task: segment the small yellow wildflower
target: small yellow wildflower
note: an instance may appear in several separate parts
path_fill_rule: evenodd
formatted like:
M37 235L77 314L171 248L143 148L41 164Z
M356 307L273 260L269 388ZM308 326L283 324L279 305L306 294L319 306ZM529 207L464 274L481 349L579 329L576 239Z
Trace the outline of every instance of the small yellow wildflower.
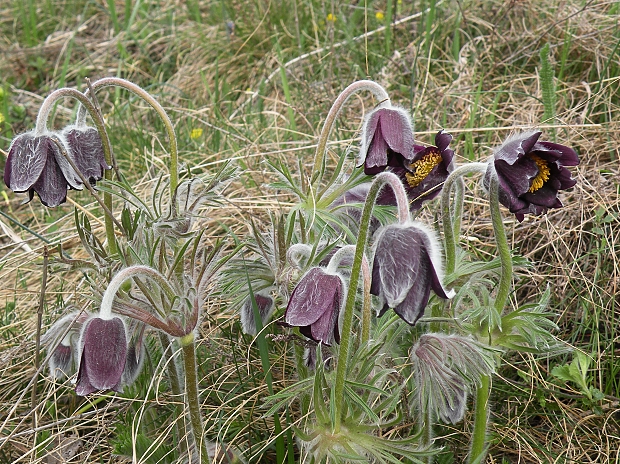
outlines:
M384 18L384 13L380 11L376 12L375 16L377 20L382 21Z
M326 20L329 22L335 23L337 19L337 18L334 14L330 13L327 16Z
M199 138L201 137L203 133L203 129L201 128L196 128L191 131L190 138L194 140Z
M5 118L3 114L1 112L0 115L0 124L2 124L5 120Z

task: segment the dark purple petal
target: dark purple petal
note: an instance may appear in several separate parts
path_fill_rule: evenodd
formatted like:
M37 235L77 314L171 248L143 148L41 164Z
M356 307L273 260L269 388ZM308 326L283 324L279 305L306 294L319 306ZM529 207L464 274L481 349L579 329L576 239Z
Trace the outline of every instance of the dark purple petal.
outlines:
M65 202L68 188L68 184L60 168L52 155L47 161L41 174L38 179L29 190L31 197L34 191L38 194L43 204L49 207L55 207Z
M15 192L24 192L31 188L41 174L45 166L48 159L48 151L47 139L43 137L35 137L32 132L27 132L16 137L10 145L4 173L4 181L7 186Z
M293 292L289 301L285 315L285 321L287 325L299 327L302 334L318 342L330 345L332 340L339 341L338 319L343 297L343 282L341 276L326 273L322 268L313 268L300 280Z
M50 371L53 377L58 379L59 378L72 375L74 371L73 362L74 359L72 346L59 343L54 350L49 360Z
M340 278L334 275L327 274L320 268L313 268L301 279L295 288L289 301L285 315L285 322L292 326L306 326L315 323L325 312L330 311L333 306L334 298L337 292L337 287L340 283Z
M67 142L71 156L76 166L87 179L93 183L103 178L104 170L110 168L106 163L104 154L102 141L98 131L92 127L84 127L70 126L64 129L63 134Z
M254 313L254 306L251 297L247 297L241 309L240 316L243 333L255 336L257 333L257 326ZM274 300L268 295L259 293L255 293L254 296L261 321L261 326L264 326L268 321L274 307Z
M445 130L440 130L435 137L435 144L441 153L447 150L453 138L451 134L444 131ZM448 165L452 160L451 158L447 162ZM450 150L452 153L454 151Z
M377 239L374 261L378 274L373 268L373 277L377 275L377 281L380 288L380 292L384 300L390 307L394 308L404 300L419 274L421 232L416 228L393 225L385 227ZM376 282L373 289L378 289ZM371 283L371 291L373 288L373 281Z
M83 190L83 185L81 179L71 165L67 157L71 157L70 148L66 145L65 141L55 135L49 136L49 149L50 157L53 153L54 158L67 182L70 187L77 190ZM52 137L64 147L65 154L61 151L56 142L52 141Z
M528 213L537 215L546 213L549 208L558 208L563 206L557 196L558 191L572 187L577 183L565 166L573 166L579 164L577 153L571 148L551 142L538 142L539 132L529 132L511 138L500 147L494 155L493 165L489 167L483 181L488 188L493 170L497 173L499 184L499 198L501 203L514 213L520 222L524 220L524 214Z
M519 159L529 152L535 144L542 133L538 131L536 132L525 132L517 135L510 138L500 146L494 155L495 160L501 160L510 165L514 164Z
M94 317L85 324L81 340L82 352L76 388L77 395L84 395L96 390L110 390L121 391L121 380L125 366L127 355L127 343L124 323L120 318L104 319Z
M413 131L407 115L403 110L389 109L381 109L380 122L381 130L387 144L392 151L399 154L408 159L411 159L412 148L414 141Z
M393 308L396 313L409 324L414 325L423 314L429 299L431 287L440 298L449 298L440 281L440 270L436 269L433 260L436 253L432 236L423 227L410 223L411 224L386 226L377 236L373 263L371 287L371 294L379 296L382 307L378 315L382 316L389 308Z
M381 131L381 126L379 126L375 132L373 137L369 145L367 154L364 165L364 170L367 175L372 175L382 171L388 165L388 145Z
M388 166L402 166L412 159L414 142L413 130L406 112L400 108L388 107L383 107L372 112L365 123L362 136L362 145L358 165L364 165L364 170L367 175L373 175L383 171Z
M571 148L560 144L549 142L538 142L534 148L534 151L538 152L543 151L557 153L553 160L559 160L563 166L575 166L579 165L579 159L577 153ZM546 159L551 159L543 153L536 153Z
M406 322L413 326L424 314L430 296L431 284L431 276L430 274L432 266L428 256L422 256L419 264L416 282L410 289L401 303L393 307L395 312Z

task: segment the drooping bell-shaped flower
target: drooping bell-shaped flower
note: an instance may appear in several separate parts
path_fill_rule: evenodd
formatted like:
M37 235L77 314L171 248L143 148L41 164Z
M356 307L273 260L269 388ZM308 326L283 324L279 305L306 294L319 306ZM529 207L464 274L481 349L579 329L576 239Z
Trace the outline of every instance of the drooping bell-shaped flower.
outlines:
M106 162L101 137L99 133L94 127L72 125L65 128L62 133L69 148L69 152L75 165L81 172L85 178L89 180L92 185L103 178L104 170L112 168Z
M573 187L576 183L569 170L564 166L577 166L579 162L577 153L569 147L555 143L538 141L541 131L521 133L509 138L495 152L485 175L484 183L488 188L493 169L498 176L499 186L499 201L513 213L520 222L524 220L524 215L529 213L539 215L547 212L548 208L559 208L563 206L558 197L558 191Z
M290 326L299 327L302 334L315 341L330 346L334 341L339 344L340 336L338 322L340 311L343 306L343 302L345 291L345 285L343 279L337 274L328 273L324 268L315 267L305 274L294 289L288 304L285 315L285 323Z
M439 297L446 299L452 297L452 292L445 292L441 282L443 276L438 241L432 232L420 223L406 222L402 224L387 225L376 234L371 287L370 293L379 297L381 308L378 315L382 316L390 307L409 324L414 325L423 314L430 297L431 288Z
M389 166L402 167L413 161L414 137L412 125L408 113L402 108L389 106L390 107L380 107L369 114L363 126L361 146L358 162L358 166L364 165L364 172L368 175L373 175L382 172Z
M57 134L47 133L36 135L33 130L22 134L13 139L6 162L4 174L4 183L12 190L17 193L28 192L31 201L36 191L44 205L50 207L57 206L66 201L67 188L82 189L82 182L51 137L57 137L61 144L65 142ZM65 143L65 148L69 151Z
M58 379L70 376L74 371L74 348L71 343L71 336L69 335L59 343L53 351L49 360L49 367L52 377Z
M81 352L76 389L76 394L83 396L99 390L113 390L118 392L122 391L122 378L127 357L127 340L125 326L122 320L117 317L103 319L99 317L93 317L85 323L80 340Z
M254 308L252 298L248 297L241 308L240 317L243 332L247 334L255 336L257 333L257 326L255 318ZM255 293L254 297L261 320L261 325L266 324L270 318L274 308L274 301L272 297L265 293Z

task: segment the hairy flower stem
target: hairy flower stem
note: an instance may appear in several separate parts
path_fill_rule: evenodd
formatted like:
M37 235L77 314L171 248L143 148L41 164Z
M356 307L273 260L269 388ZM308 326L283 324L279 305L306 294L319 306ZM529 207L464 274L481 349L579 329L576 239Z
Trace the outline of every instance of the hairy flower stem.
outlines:
M311 185L318 186L324 173L325 167L325 159L327 142L336 120L345 103L356 93L363 90L370 90L377 98L381 104L390 105L390 100L388 95L384 88L376 82L369 80L360 80L351 84L343 90L334 102L328 114L318 139L314 160L314 164L312 174Z
M361 339L361 344L365 344L370 339L370 329L372 312L370 291L371 281L371 272L369 263L365 255L363 254L361 271L363 282L363 294ZM354 255L355 251L355 245L347 245L338 250L331 259L326 269L326 272L331 273L336 273L343 258L348 255Z
M91 87L94 92L104 87L115 86L128 90L144 100L157 112L166 129L169 141L170 157L170 198L172 199L178 185L178 156L177 141L173 125L168 115L159 102L146 91L137 85L124 79L115 77L106 77L93 82ZM82 107L79 107L77 117L77 125L83 124L85 115ZM84 93L88 95L88 90Z
M65 97L71 97L77 99L81 104L80 108L85 108L90 115L102 140L102 144L106 163L110 166L114 164L111 144L105 126L103 119L100 113L86 95L75 89L67 88L62 88L54 91L46 98L40 108L37 118L35 130L35 135L40 135L48 131L47 122L54 104L59 99ZM103 202L107 210L104 216L104 221L107 241L109 250L111 254L116 254L118 251L114 229L114 218L112 214L113 209L111 193L104 191ZM104 170L104 179L109 182L112 178L112 171Z
M116 274L111 280L102 297L99 317L102 319L112 319L112 306L115 295L126 280L133 277L142 276L148 277L154 280L158 285L172 300L175 293L165 276L153 268L143 265L135 265L123 269Z
M441 197L441 206L442 222L444 234L446 261L446 274L448 275L454 272L456 260L456 236L461 232L454 229L452 218L452 212L450 206L450 197L452 188L455 182L463 176L471 173L484 172L487 167L487 163L483 163L476 162L464 165L457 168L449 175L444 184ZM459 208L458 203L454 210L458 211Z
M400 179L394 173L384 172L376 176L369 190L362 213L349 284L346 298L338 359L334 392L335 404L334 433L339 433L344 409L344 389L351 341L354 309L358 285L368 234L372 212L377 196L382 187L387 183L394 191L398 206L399 222L404 223L410 219L406 193Z
M174 397L178 399L182 398L182 391L177 368L173 358L172 346L168 337L165 333L158 331L159 337L162 348L162 354L167 370L171 388ZM188 448L186 439L187 431L187 425L181 406L175 403L174 409L178 419L175 423L179 442L179 457L187 456Z
M502 271L494 306L499 315L505 308L511 290L513 270L511 253L506 234L500 209L499 196L499 180L494 170L490 179L490 203L491 215L495 238L500 259Z
M483 463L487 448L486 439L487 425L489 413L489 402L491 387L490 376L483 375L481 378L481 385L477 388L476 393L474 423L474 428L472 437L471 448L468 461L470 463Z
M501 275L494 304L495 309L500 316L506 306L512 285L512 275L513 271L511 253L509 247L500 209L499 196L499 179L493 169L490 178L490 206L493 228L501 264ZM489 414L489 399L491 391L491 376L481 376L481 383L476 392L474 427L471 451L469 459L470 463L483 461L487 450L486 441L486 433Z
M203 424L200 412L200 406L198 392L198 382L194 335L195 334L191 333L179 339L183 352L186 394L187 405L190 413L190 421L193 438L199 451L199 462L202 464L209 464L209 458L205 442L202 436L203 430Z

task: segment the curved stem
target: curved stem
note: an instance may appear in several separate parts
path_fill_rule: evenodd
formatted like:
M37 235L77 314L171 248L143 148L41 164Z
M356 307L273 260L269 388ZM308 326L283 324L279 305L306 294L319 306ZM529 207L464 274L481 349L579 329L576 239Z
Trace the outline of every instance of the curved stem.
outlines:
M93 82L91 87L94 93L101 88L112 86L118 86L130 91L145 101L157 112L165 126L169 138L170 158L170 197L172 198L178 185L178 157L177 140L172 123L167 113L158 101L146 91L137 85L124 79L115 77L106 77ZM83 124L85 115L81 107L78 108L77 121L78 125ZM84 95L88 95L88 90Z
M199 462L202 464L209 464L209 458L205 442L202 436L203 432L203 426L202 417L200 413L200 405L198 391L198 380L194 336L192 332L186 336L179 339L183 350L184 369L185 373L186 397L187 404L190 414L190 421L193 438L199 451Z
M338 433L340 429L344 404L344 389L352 334L353 316L357 290L372 212L378 193L385 184L389 184L394 191L398 202L401 196L397 191L402 190L402 196L407 199L404 188L398 176L389 172L384 172L376 176L369 190L362 213L349 284L345 304L340 345L338 356L334 394L335 402L334 433ZM401 218L402 209L399 201L399 218L401 223L409 219L409 212L406 200L405 200L406 219Z
M141 275L151 278L170 296L174 295L174 291L163 274L148 266L142 265L134 265L121 270L113 277L105 291L102 298L99 317L103 319L108 319L112 318L112 305L116 294L122 285L127 279Z
M450 194L455 181L465 175L472 173L485 171L487 167L487 163L474 162L458 167L449 175L444 184L441 197L441 204L442 222L444 234L446 261L446 275L453 273L455 269L456 243L455 234L459 232L454 230L452 220L452 216L450 208Z
M318 139L314 160L311 183L318 185L322 178L325 167L325 156L328 139L337 117L344 105L351 96L362 90L368 90L372 92L380 102L387 105L391 104L388 94L382 86L375 82L370 80L361 80L351 84L343 90L334 102L328 114Z
M86 108L92 119L101 137L105 160L109 167L114 165L111 144L105 126L103 119L100 113L86 95L75 89L67 88L62 88L54 91L46 98L40 108L37 118L35 130L35 135L40 135L47 132L47 122L51 111L55 102L59 99L65 97L71 97L77 99L81 104L80 109ZM113 216L112 215L113 207L111 194L104 191L103 202L110 214L104 214L104 220L107 240L109 249L111 254L116 254L118 249L114 232ZM108 169L104 171L104 177L106 181L112 180L112 172Z
M499 181L494 169L490 179L490 205L493 228L501 264L501 276L495 300L495 309L500 315L505 307L511 290L513 270L511 252L509 247L500 209L499 196Z
M491 387L490 376L481 376L481 384L476 391L474 425L474 429L472 437L471 449L468 461L470 463L483 463L487 448L486 439L487 425L489 413L489 402Z

